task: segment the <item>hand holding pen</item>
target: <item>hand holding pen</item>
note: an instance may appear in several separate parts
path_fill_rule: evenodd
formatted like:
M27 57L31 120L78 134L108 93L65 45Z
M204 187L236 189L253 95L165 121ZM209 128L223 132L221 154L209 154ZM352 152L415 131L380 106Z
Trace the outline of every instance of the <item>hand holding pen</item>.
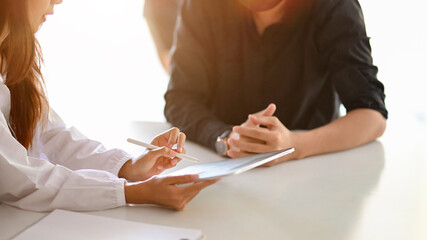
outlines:
M218 181L220 179L198 181L198 175L168 176L155 176L162 172L164 169L172 167L176 165L180 158L191 161L199 161L199 160L185 154L184 144L185 140L185 134L181 133L178 128L173 128L155 137L150 144L128 138L128 142L145 147L150 151L145 151L142 156L133 161L129 161L123 166L124 172L129 169L131 180L139 182L126 182L125 187L125 197L127 203L144 204L148 203L168 206L181 211L189 201L193 198L204 188ZM176 151L171 149L176 145Z
M128 139L129 142L146 147L149 151L145 152L140 156L125 163L121 169L118 176L134 181L140 181L145 180L164 171L166 169L174 167L182 159L184 159L195 162L199 162L199 160L193 157L183 154L185 152L184 145L186 137L184 133L180 132L178 128L172 128L165 132L160 134L154 138L150 144L145 143L134 139ZM176 145L176 151L172 150L173 145Z

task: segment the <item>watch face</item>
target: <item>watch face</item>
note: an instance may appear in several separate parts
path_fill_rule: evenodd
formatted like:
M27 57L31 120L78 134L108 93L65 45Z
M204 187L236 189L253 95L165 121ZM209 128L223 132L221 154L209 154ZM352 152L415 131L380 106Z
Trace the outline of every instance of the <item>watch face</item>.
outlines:
M218 139L215 144L216 149L217 153L225 156L227 151L227 147L225 141L221 139Z

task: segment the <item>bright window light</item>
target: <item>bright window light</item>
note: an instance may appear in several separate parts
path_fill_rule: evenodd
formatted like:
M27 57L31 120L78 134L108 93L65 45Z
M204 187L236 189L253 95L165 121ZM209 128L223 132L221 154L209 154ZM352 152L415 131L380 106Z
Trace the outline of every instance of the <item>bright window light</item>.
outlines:
M43 49L46 65L44 69L49 97L52 106L64 119L68 124L76 126L84 132L90 134L93 129L124 123L134 120L153 121L165 121L163 114L164 101L163 96L167 86L168 78L159 61L146 23L142 15L143 1L133 0L124 2L99 0L68 0L56 7L55 15L49 16L47 21L38 34ZM426 61L427 51L426 43L427 39L425 5L425 1L417 0L398 1L394 0L360 0L365 16L368 34L371 38L374 60L379 69L379 79L385 84L387 97L386 103L390 113L390 119L397 119L410 115L418 125L427 126L427 94L425 93L427 85Z

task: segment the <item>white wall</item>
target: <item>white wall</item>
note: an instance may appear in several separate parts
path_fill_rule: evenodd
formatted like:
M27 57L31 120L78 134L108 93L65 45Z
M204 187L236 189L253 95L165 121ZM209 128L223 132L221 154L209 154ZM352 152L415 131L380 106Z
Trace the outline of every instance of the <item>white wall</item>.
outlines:
M163 110L164 104L163 95L166 89L168 79L159 62L147 27L142 15L143 0L112 1L108 0L65 0L63 4L56 7L56 14L50 17L38 34L44 53L46 66L45 70L48 92L51 104L70 125L76 126L91 137L97 137L108 126L114 128L115 124L121 124L133 120L164 121ZM425 93L427 85L427 45L427 18L424 0L359 0L364 10L368 33L371 38L375 63L380 69L379 78L385 84L387 97L386 103L390 113L390 119L406 121L408 117L415 123L425 127L427 123L427 94Z
M45 60L45 78L51 106L57 111L68 124L76 126L83 132L91 137L98 137L102 130L109 131L108 127L112 127L132 120L165 121L163 110L164 102L163 95L167 86L168 78L159 61L147 26L142 16L143 1L139 0L116 1L104 0L66 0L60 5L56 6L54 16L48 16L47 21L38 33L38 38L42 46Z
M359 0L364 11L368 34L371 38L371 43L373 51L374 62L379 68L379 78L385 85L387 98L386 103L390 113L390 118L399 118L405 115L409 115L415 117L420 124L427 125L427 96L426 92L427 86L427 16L425 13L427 6L426 2L422 0L408 0L404 1L392 0Z

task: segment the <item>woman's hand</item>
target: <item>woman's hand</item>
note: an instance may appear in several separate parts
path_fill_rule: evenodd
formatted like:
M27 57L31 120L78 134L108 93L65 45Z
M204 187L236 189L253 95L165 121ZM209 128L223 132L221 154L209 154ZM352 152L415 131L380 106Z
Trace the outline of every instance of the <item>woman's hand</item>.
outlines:
M170 207L181 211L186 205L190 201L204 188L217 182L220 179L195 182L198 178L198 175L185 175L183 176L177 176L163 177L155 176L143 182L132 184L127 184L125 187L125 195L127 203L136 204L156 204ZM177 186L180 184L187 184L184 186Z
M172 149L175 144L176 144L176 152L181 153L185 153L184 144L186 139L186 135L179 130L178 128L174 127L158 135L152 140L151 144L161 147L164 146L168 148Z
M177 153L170 149L165 147L162 147L154 150L147 151L143 154L134 160L130 160L125 163L120 170L118 174L118 177L133 181L142 181L147 179L162 172L166 169L175 166L179 159L175 158L176 154Z
M178 128L173 128L160 134L153 139L151 143L152 144L160 147L154 150L148 151L143 154L136 159L127 161L120 170L118 176L133 181L140 181L145 180L164 171L166 169L174 167L181 159L175 157L177 152L180 153L185 153L184 145L186 137L185 134L180 132ZM173 145L177 145L176 151L172 150Z

